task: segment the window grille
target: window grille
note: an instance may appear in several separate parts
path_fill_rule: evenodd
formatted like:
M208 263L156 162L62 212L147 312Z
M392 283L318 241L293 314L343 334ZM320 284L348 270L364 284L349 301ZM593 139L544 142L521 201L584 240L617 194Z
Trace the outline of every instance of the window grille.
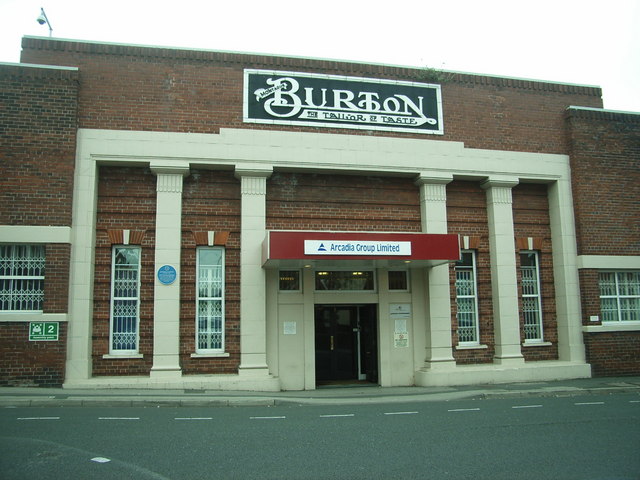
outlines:
M197 298L196 353L215 353L224 352L225 345L224 324L224 248L200 248L197 252L197 269L198 273Z
M45 262L45 247L41 245L0 245L0 311L42 312L44 296Z
M114 247L112 261L111 304L111 353L137 353L139 333L140 277L141 248L137 247Z
M599 277L600 299L602 322L619 322L640 321L640 272L636 271L620 271L616 272L600 272Z
M521 283L522 289L522 313L523 317L525 341L543 341L542 315L540 285L539 258L538 252L521 252L520 257Z
M456 281L455 279L457 313L456 315L458 326L457 332L459 344L475 344L479 343L478 309L477 300L477 291L475 251L469 250L467 251L462 251L462 257L460 261L456 262L455 269Z

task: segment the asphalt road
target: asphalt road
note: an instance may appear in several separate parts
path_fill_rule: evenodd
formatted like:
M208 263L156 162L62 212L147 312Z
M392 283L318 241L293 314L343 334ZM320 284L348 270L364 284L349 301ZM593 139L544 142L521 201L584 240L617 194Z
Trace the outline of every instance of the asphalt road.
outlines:
M636 394L602 395L433 402L378 405L181 408L91 408L5 408L0 411L0 476L3 480L24 479L352 479L479 479L640 480L640 397Z

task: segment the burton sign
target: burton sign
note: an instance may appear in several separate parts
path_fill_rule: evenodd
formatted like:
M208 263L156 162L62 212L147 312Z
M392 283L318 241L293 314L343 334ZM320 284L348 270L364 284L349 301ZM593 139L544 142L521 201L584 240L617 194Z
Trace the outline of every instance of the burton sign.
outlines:
M244 69L244 93L243 122L288 125L301 125L319 127L361 129L432 134L443 134L442 107L440 85L354 77Z

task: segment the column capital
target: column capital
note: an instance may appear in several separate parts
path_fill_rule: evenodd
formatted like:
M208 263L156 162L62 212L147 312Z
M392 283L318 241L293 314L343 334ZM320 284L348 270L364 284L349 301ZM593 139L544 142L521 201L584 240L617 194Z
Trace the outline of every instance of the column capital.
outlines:
M235 170L235 178L241 179L245 177L264 178L268 178L272 175L273 171L273 166L267 165L236 165Z
M440 185L445 185L453 181L453 175L449 173L441 172L422 172L418 174L414 183L418 186L437 184Z
M496 187L508 188L510 189L514 187L520 183L518 177L503 176L497 175L488 177L485 181L480 184L481 188L485 189L490 189Z
M158 176L161 175L180 175L184 177L188 176L190 173L190 169L188 164L176 163L154 162L150 162L150 168L151 172Z

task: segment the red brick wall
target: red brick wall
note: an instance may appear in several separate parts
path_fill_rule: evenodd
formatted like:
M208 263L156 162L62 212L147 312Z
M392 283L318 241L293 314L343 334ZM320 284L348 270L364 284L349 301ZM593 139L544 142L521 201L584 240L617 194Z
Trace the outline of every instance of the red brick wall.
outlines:
M640 155L640 115L571 109L567 113L567 121L571 138L571 154L572 184L575 207L578 255L640 255ZM587 360L592 366L593 374L598 376L615 375L640 375L640 332L608 332L604 333L584 333ZM589 316L601 315L597 270L583 269L579 271L582 308L582 325L598 325L602 322L589 322Z
M584 337L587 360L592 366L592 376L609 376L640 375L640 331L628 332L585 333Z
M78 81L78 71L8 65L0 65L0 225L59 226L70 226L75 152ZM64 379L66 348L66 323L60 322L59 341L29 342L29 322L1 322L0 327L0 385L60 386ZM66 244L46 244L44 313L67 313L68 303L70 245Z
M63 384L65 368L67 325L64 321L59 323L59 341L29 341L29 322L3 322L0 329L0 386L26 386L59 387Z
M487 345L488 349L456 350L455 347L458 343L456 313L455 270L453 265L450 266L451 301L452 317L452 343L454 347L453 354L458 364L488 363L493 361L495 349L491 283L488 222L486 206L486 193L477 182L455 180L447 185L447 212L448 232L480 240L476 249L477 296L478 300L480 344Z
M71 209L75 155L78 82L78 71L0 65L0 163L1 167L0 184L0 225L33 225L66 226L71 225Z
M81 127L94 128L215 133L224 127L294 130L357 135L401 136L465 142L466 147L556 153L566 153L568 143L563 122L565 108L570 105L602 107L601 90L597 88L454 73L442 88L445 136L441 136L305 127L283 127L242 123L243 68L255 68L320 73L423 82L425 72L421 69L267 56L87 43L24 37L21 62L79 66L82 73L79 119Z
M268 181L266 201L267 205L267 229L359 231L417 232L421 231L419 192L412 179L392 177L282 173L274 173Z
M568 123L571 136L571 157L572 183L575 211L579 255L640 255L640 159L640 115L589 111L573 109L568 112Z
M93 367L93 375L142 375L149 374L153 358L153 320L156 190L156 176L147 169L101 166L99 172L96 235L94 301L92 349ZM140 359L105 359L101 357L109 352L110 288L111 277L112 245L106 231L120 229L139 230L146 231L142 243L140 320L139 327L140 338L139 351L144 357Z
M240 183L230 171L194 170L185 178L183 188L181 282L180 354L181 364L184 374L210 374L237 373L240 360ZM196 352L195 338L196 314L195 310L196 256L196 246L193 231L231 232L225 250L225 351L230 354L227 358L191 358L191 354Z
M526 361L549 360L558 360L557 341L557 325L551 239L547 186L543 184L520 184L512 189L514 225L515 237L527 238L532 237L541 243L541 247L536 249L539 255L539 270L540 274L543 332L543 341L552 343L552 346L523 347L522 352ZM521 341L524 342L524 320L522 312L522 294L519 250L516 248L516 257L520 319Z

